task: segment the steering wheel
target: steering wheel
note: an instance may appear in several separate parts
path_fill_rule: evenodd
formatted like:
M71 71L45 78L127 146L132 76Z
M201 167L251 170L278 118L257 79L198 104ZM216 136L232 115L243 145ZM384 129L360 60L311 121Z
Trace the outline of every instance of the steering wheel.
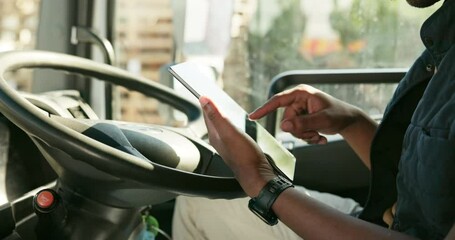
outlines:
M8 85L5 79L5 73L23 68L49 68L89 76L134 90L155 98L174 107L187 115L190 121L201 119L201 111L197 105L181 96L171 89L144 78L133 75L121 69L78 57L63 54L40 51L19 51L0 54L0 112L30 136L58 175L58 181L65 189L69 189L97 201L118 207L131 207L162 202L181 194L214 198L233 198L245 196L236 179L231 176L206 175L203 169L215 161L219 164L220 159L211 147L204 143L169 128L136 123L102 120L87 120L65 119L50 116L29 102L16 91ZM178 169L173 164L166 164L166 155L172 154L169 161L182 161L186 158L178 154L185 152L194 153L196 148L199 152L196 166L191 170ZM164 140L159 137L164 135L169 140ZM146 134L144 129L149 130L152 134ZM109 140L100 142L103 138ZM135 145L141 145L140 149Z

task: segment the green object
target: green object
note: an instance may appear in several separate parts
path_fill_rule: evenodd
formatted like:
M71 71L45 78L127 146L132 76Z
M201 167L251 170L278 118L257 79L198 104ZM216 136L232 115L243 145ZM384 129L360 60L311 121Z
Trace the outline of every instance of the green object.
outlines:
M154 217L147 213L142 216L144 224L145 224L146 228L147 231L151 233L155 236L159 235L158 234L159 225L158 220Z

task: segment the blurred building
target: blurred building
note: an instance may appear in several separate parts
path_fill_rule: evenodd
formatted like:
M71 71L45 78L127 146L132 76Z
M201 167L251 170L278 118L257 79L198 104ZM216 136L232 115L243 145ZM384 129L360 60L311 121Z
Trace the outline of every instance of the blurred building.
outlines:
M158 81L160 78L160 68L173 60L173 16L171 0L117 0L117 6L115 27L116 31L115 47L118 61L116 65L126 69L131 72L145 77L153 81ZM137 92L127 90L122 88L117 88L120 92L120 116L122 120L129 121L156 123L160 124L164 121L159 116L158 102L143 95Z
M8 0L0 0L0 51L4 51L28 49L33 49L36 41L35 37L37 28L39 9L39 0L18 0L14 1ZM10 83L19 90L29 90L31 86L31 72L26 70L22 70L15 73L11 78L15 80Z
M230 30L234 1L204 0L193 0L186 5L186 1L174 0L117 0L115 27L116 31L115 48L118 61L116 65L126 69L131 72L172 87L173 83L166 71L166 67L176 61L196 60L201 63L221 71L231 37ZM118 120L177 125L182 125L182 119L176 120L169 108L159 105L158 101L148 98L139 93L120 88L120 109ZM247 1L242 0L238 3ZM176 51L179 55L175 56Z

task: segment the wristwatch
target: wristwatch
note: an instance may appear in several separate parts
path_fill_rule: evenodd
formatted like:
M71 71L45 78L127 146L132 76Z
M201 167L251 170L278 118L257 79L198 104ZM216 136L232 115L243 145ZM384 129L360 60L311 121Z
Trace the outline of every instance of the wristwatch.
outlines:
M266 223L272 226L278 223L278 219L276 215L271 208L273 204L279 195L286 189L290 187L294 187L292 183L287 179L280 175L274 178L267 183L260 192L258 196L253 198L249 200L248 206L250 210Z

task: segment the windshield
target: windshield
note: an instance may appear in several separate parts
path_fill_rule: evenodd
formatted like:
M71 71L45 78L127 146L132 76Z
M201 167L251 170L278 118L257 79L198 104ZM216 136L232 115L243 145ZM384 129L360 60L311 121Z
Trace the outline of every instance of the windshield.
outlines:
M321 0L316 3L309 0L263 0L228 0L224 1L210 0L177 1L165 0L156 1L144 0L117 0L114 7L113 42L117 60L114 64L129 71L178 90L182 95L187 94L186 90L177 86L166 70L170 65L186 61L196 62L211 72L214 80L247 111L252 111L266 100L268 88L272 79L278 74L290 70L365 69L408 68L423 49L423 45L418 37L421 24L438 6L427 9L414 9L404 1ZM16 1L0 0L1 7L0 28L0 50L33 49L36 44L36 34L38 27L39 0L20 0ZM181 126L187 124L184 115L138 93L115 87L114 96L114 119ZM395 84L341 84L316 84L317 87L337 97L361 107L371 115L381 115L387 102L394 90ZM30 91L32 73L19 70L11 83L20 90Z
M172 87L174 83L166 70L169 65L185 61L197 62L214 72L213 78L241 105L248 111L252 111L266 100L268 87L273 77L286 70L324 69L407 68L423 49L423 45L417 36L422 23L434 9L415 10L404 1L321 0L316 2L309 0L226 1L208 0L176 1L118 0L116 8L116 29L115 47L119 60L116 65ZM365 85L361 84L355 85L332 84L316 86L349 102L359 105L371 114L381 114L395 87L395 84ZM121 89L119 119L146 121L162 123L170 119L176 124L185 120L178 117L169 118L154 100L146 100L142 95ZM148 104L136 104L144 101Z

